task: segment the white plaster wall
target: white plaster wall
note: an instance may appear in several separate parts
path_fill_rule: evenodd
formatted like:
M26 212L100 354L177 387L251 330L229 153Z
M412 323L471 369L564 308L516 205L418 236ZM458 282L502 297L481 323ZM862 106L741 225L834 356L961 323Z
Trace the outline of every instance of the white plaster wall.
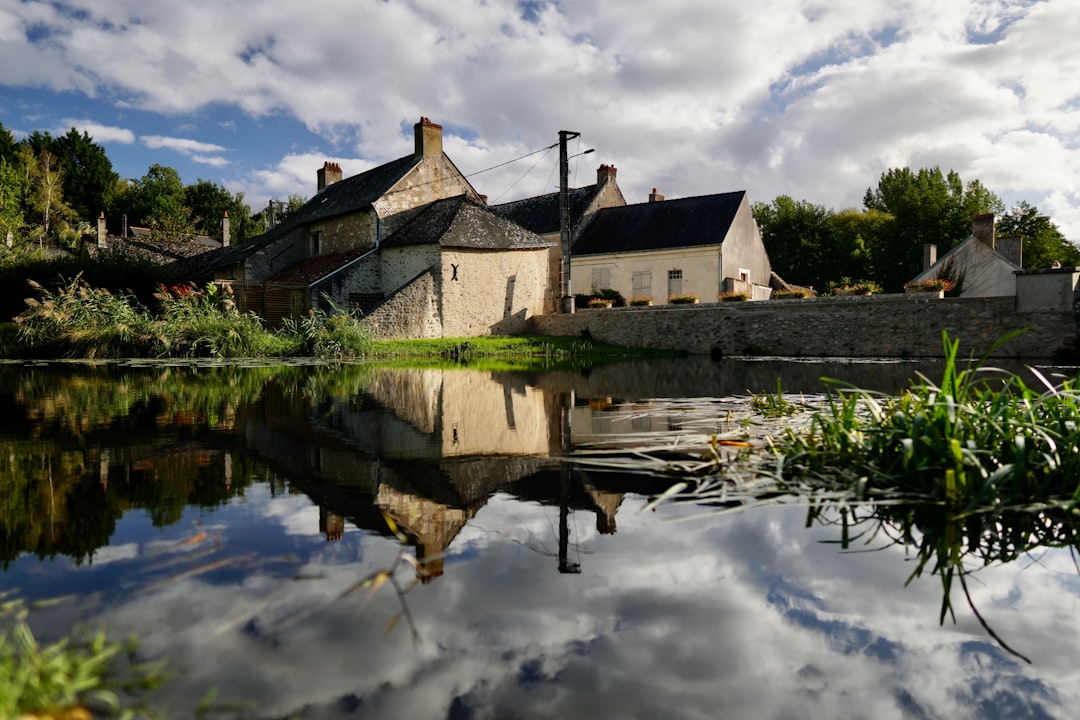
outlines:
M973 236L963 241L953 250L932 267L916 276L913 280L922 280L941 277L950 279L961 283L960 297L995 297L1013 295L1017 292L1015 268L992 250L984 243Z
M592 294L593 268L605 268L609 270L611 289L615 290L629 301L633 296L633 273L643 271L651 272L651 294L656 304L666 304L668 295L668 270L681 269L683 277L681 294L696 294L703 303L716 301L721 289L721 257L720 246L714 245L700 247L630 253L614 253L601 255L575 256L571 258L571 283L573 294Z

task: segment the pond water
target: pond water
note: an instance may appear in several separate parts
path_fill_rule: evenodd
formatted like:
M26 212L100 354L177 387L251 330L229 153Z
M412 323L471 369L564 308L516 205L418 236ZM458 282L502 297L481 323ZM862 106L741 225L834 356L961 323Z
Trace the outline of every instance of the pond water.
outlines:
M104 627L116 638L138 635L140 659L165 659L174 675L151 699L172 718L190 717L206 701L214 718L1073 718L1080 701L1080 574L1067 541L1021 548L1016 562L991 564L968 577L968 591L988 630L954 586L954 618L940 619L944 589L929 569L908 583L916 566L913 548L888 540L889 523L874 524L874 510L809 505L796 499L731 508L696 503L648 503L671 483L656 477L569 464L560 458L606 436L676 437L688 417L700 433L748 416L750 391L820 393L825 375L886 392L900 391L916 371L934 376L935 364L694 359L597 367L590 372L498 373L464 370L385 370L365 366L70 363L0 365L0 539L3 564L0 586L29 600L64 598L30 616L36 634L49 641L78 626ZM1032 662L1008 652L995 636Z

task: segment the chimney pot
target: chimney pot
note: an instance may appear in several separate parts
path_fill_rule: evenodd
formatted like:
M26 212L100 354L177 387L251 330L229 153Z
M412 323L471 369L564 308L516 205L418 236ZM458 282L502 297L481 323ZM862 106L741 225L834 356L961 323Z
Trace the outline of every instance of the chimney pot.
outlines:
M328 186L342 180L342 171L340 165L335 162L325 161L323 167L317 171L317 191L321 192Z

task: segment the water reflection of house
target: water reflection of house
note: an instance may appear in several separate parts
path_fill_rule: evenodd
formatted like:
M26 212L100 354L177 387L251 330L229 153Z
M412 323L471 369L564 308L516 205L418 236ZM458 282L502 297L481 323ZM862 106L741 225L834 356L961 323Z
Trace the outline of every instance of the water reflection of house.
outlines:
M320 529L330 541L342 537L346 520L361 528L389 534L388 517L416 549L422 579L428 580L442 574L444 553L455 537L497 491L540 503L595 512L600 533L615 532L615 514L623 494L575 482L571 493L561 492L562 406L558 395L534 387L519 376L500 377L475 371L385 370L374 375L362 393L347 400L312 400L269 384L260 403L246 409L242 424L248 446L264 458L269 466L320 505Z

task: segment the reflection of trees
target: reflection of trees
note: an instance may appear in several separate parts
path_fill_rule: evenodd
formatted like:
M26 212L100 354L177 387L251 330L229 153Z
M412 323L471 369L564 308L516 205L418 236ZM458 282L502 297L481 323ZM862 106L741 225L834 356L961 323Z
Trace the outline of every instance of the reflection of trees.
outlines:
M908 583L926 573L941 578L943 593L939 621L943 623L947 617L956 619L952 600L954 585L958 585L969 607L987 632L1005 649L1024 660L1028 660L998 636L973 602L967 584L968 575L981 568L1009 563L1036 550L1056 548L1080 549L1080 520L1070 506L1064 503L1054 503L1032 508L1013 508L994 511L970 512L953 509L944 504L923 502L900 502L895 504L855 505L825 503L810 505L808 522L835 527L840 533L839 544L846 550L857 544L871 545L884 540L915 550L917 563Z

